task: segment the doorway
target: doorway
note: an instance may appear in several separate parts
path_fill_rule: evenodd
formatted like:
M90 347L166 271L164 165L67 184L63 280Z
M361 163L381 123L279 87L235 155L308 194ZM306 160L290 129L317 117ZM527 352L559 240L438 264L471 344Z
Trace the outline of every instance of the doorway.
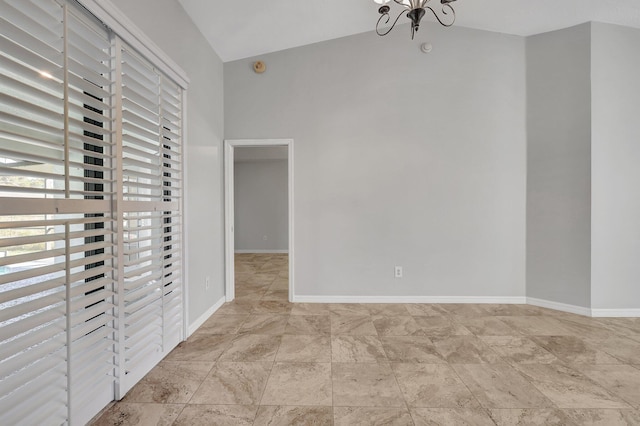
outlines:
M225 297L227 302L234 301L236 290L236 263L245 264L252 261L252 254L258 263L264 262L266 267L271 263L282 263L285 256L287 261L288 289L288 302L294 302L294 253L293 174L294 169L293 140L289 139L270 139L268 140L226 140L224 154L225 160ZM269 238L273 241L279 238L275 235L270 236L265 232L257 232L258 240L248 243L247 232L243 236L242 244L251 244L265 248L248 249L242 248L237 260L236 236L236 157L244 154L244 148L270 148L282 148L286 154L287 162L286 169L287 185L286 197L288 218L286 226L287 230L286 255L283 250L268 246ZM279 150L271 150L272 154ZM271 255L273 262L269 261Z

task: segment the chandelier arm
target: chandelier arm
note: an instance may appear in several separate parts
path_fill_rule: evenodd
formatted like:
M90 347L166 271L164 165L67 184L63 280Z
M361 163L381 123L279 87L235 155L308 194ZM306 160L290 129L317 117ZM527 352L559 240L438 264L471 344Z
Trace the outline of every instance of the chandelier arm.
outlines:
M406 11L402 11L396 18L391 27L385 32L380 32L380 31L379 27L382 20L386 17L386 21L382 24L385 25L390 22L390 16L388 12L383 13L380 17L376 25L376 33L380 36L384 36L390 33L394 28L396 24L400 18L403 14L406 14Z
M448 27L452 26L455 22L456 17L455 12L455 11L452 6L448 4L444 4L442 8L442 12L444 15L448 15L447 8L451 11L453 17L451 21L451 22L448 23L442 20L434 10L430 7L426 7L425 10L430 10L433 14L434 16L440 24L446 27Z

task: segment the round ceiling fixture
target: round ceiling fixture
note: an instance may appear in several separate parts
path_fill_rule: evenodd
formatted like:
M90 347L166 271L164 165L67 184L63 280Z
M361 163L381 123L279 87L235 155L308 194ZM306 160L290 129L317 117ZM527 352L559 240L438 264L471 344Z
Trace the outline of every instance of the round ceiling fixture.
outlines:
M260 61L257 61L253 63L253 68L256 73L261 74L265 72L266 70L266 66L264 62Z

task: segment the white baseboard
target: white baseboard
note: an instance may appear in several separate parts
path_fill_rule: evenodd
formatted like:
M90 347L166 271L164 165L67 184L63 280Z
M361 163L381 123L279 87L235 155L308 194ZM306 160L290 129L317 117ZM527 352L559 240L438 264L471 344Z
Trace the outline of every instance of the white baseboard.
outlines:
M294 295L293 300L294 303L379 303L399 303L408 304L412 303L431 304L449 304L453 303L470 304L526 304L526 297L501 297L479 296L475 297L461 296L314 296Z
M190 336L203 324L226 302L226 298L224 296L218 300L215 304L204 313L191 324L189 325L188 330L188 337Z
M251 250L253 249L245 250L241 250L239 249L234 251L237 254L272 254L270 253L277 254L288 254L288 250L272 250L268 249L262 250Z
M564 312L566 312L586 316L592 316L592 312L591 308L574 305L567 304L558 302L535 298L526 298L528 304Z
M631 318L640 317L640 309L592 309L590 314L594 317L623 318Z

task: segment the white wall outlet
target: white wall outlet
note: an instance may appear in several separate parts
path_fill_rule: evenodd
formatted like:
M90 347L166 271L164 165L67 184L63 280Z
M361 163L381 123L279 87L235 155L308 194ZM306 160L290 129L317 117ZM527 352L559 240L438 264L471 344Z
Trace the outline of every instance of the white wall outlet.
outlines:
M209 290L210 286L210 278L208 275L205 279L205 289L208 290Z
M263 237L264 242L265 241L269 240L268 239L268 238L265 234Z
M394 274L395 278L402 278L403 276L403 270L402 266L395 266L394 270Z

